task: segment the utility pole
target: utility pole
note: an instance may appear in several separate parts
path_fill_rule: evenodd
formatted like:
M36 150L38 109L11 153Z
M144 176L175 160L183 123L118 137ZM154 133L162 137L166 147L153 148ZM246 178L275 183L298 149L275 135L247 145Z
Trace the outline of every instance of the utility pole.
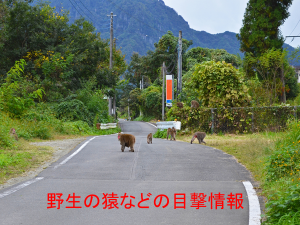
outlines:
M165 113L164 110L165 112L164 108L165 109L164 105L165 101L164 97L165 99L164 95L165 87L165 62L163 62L162 70L163 74L163 81L162 96L162 121L164 121L164 115Z
M286 98L285 87L284 72L284 65L282 64L281 72L281 76L280 79L281 77L282 87L282 92L281 97L280 99L282 103L286 103Z
M113 67L113 17L117 15L113 15L113 12L112 11L111 14L106 16L110 16L111 21L110 24L110 63L109 67L111 71ZM112 115L112 100L110 96L108 96L109 100L109 115Z
M129 103L130 99L128 99L128 121L130 121L130 112Z
M113 103L113 115L114 115L116 120L117 120L116 107L116 94L114 94ZM113 41L113 48L117 49L116 48L116 40L118 39L114 38Z
M140 90L142 90L142 80L140 80ZM139 107L140 113L140 118L142 115L141 106Z
M178 48L178 77L177 92L177 96L181 93L182 89L182 31L179 31Z

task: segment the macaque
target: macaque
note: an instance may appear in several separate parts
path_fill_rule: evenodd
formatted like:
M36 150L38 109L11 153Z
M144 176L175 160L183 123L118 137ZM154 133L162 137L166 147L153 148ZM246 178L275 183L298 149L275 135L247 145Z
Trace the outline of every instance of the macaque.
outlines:
M183 103L179 102L177 102L177 107L179 108L183 108Z
M102 123L97 123L96 126L97 129L100 130L101 124Z
M147 142L149 145L150 141L152 145L152 133L149 133L147 136Z
M199 144L204 143L206 144L207 143L202 140L206 137L206 133L204 132L195 132L191 140L191 145L192 143L195 139L196 137L198 139L199 143Z
M11 138L12 136L17 142L18 140L18 136L15 129L13 128L11 128L9 133L10 133Z
M193 100L191 102L191 108L198 108L199 107L199 103L197 101Z
M121 147L121 151L124 152L125 147L130 147L130 152L134 152L135 136L131 134L122 134L120 131L118 134L118 139L120 142Z
M176 130L173 126L172 128L168 128L167 133L167 141L170 134L171 136L170 140L174 139L174 141L176 141L176 137L175 139L176 134Z

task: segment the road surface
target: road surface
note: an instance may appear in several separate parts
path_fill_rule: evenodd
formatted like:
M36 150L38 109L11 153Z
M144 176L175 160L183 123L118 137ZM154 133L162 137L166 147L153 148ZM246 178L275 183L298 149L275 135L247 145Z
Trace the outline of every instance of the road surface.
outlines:
M78 146L71 152L47 168L34 179L13 186L0 191L0 224L10 225L24 224L28 225L77 224L138 224L172 224L237 225L259 224L259 205L249 205L249 198L255 197L255 193L251 194L250 173L231 156L219 150L203 145L159 139L153 139L153 144L147 144L146 139L148 133L157 131L155 127L147 123L122 121L121 126L123 133L130 133L136 136L135 152L130 152L128 147L121 153L121 147L116 134L112 135L92 137ZM245 189L245 185L250 185L250 189Z

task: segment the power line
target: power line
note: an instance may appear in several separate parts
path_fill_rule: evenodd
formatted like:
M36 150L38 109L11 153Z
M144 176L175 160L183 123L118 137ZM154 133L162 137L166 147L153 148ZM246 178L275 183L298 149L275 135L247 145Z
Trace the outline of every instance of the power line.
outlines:
M89 11L91 15L93 15L94 17L98 17L96 16L80 1L82 0L79 0L81 4L85 7L85 9Z
M72 0L69 0L69 1L78 13L83 17L82 15L77 9L71 1Z
M101 18L101 17L93 13L83 4L81 0L79 0L80 2L90 14L96 18ZM101 22L105 21L107 20L103 20Z
M77 3L75 0L74 1L80 10L89 18L92 23L94 21L86 14L85 13ZM79 13L73 4L72 4L78 13ZM72 1L70 0L69 0L70 2ZM83 17L81 14L80 15Z
M109 1L113 4L120 10L124 12L124 13L138 21L151 28L158 31L163 33L165 34L166 32L151 26L146 23L145 23L142 21L136 18L130 14L126 12L126 11L122 9L111 0L107 0Z
M299 20L292 32L289 34L291 35L298 25L300 21L300 18Z

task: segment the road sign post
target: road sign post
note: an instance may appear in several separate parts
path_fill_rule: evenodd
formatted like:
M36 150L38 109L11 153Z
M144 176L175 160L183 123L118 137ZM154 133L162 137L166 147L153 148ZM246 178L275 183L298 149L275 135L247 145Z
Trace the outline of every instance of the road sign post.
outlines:
M173 96L173 75L166 75L166 106L170 107L172 106Z

